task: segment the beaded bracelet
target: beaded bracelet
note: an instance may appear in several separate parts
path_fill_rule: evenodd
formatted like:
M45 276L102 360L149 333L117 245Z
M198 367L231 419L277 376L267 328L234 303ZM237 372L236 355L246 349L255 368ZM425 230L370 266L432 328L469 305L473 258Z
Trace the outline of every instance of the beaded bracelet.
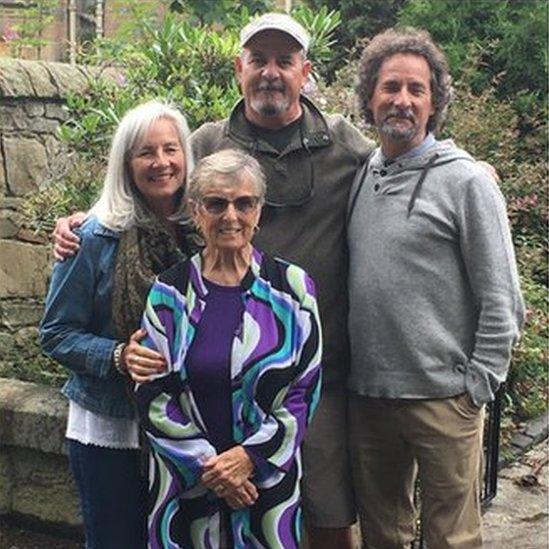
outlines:
M126 376L128 371L124 367L121 360L123 351L126 345L125 343L118 343L115 347L113 353L113 363L114 367L119 374Z

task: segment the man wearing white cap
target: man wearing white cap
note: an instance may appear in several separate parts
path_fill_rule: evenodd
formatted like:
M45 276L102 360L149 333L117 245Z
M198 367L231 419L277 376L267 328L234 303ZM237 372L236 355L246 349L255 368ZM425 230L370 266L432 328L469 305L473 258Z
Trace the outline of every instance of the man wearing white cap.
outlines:
M234 62L243 97L225 121L204 124L192 135L192 145L196 160L222 149L239 148L251 154L259 161L267 177L267 192L259 232L253 240L261 249L300 265L312 275L317 287L324 339L323 368L323 388L319 405L304 442L303 504L309 542L312 548L351 548L350 526L355 520L355 508L349 461L347 438L347 401L345 384L349 368L347 281L348 263L345 229L346 210L349 192L356 170L364 163L374 146L340 115L325 115L300 92L311 71L311 63L306 57L310 38L303 27L288 15L269 12L252 22L241 31L242 52ZM57 224L55 254L59 257L78 249L66 220Z
M350 525L356 520L347 446L346 394L344 387L349 366L347 326L347 250L345 242L345 216L348 194L357 168L373 148L373 143L368 141L340 115L326 115L300 93L311 71L311 63L306 57L310 38L303 27L287 14L268 13L248 24L241 32L242 53L235 59L235 69L243 96L226 121L205 124L194 133L191 144L197 159L224 148L239 147L256 157L267 175L267 195L259 232L254 240L260 248L300 265L310 272L317 286L324 339L323 370L323 389L319 406L305 439L303 493L305 519L311 548L330 547L339 549L351 546Z

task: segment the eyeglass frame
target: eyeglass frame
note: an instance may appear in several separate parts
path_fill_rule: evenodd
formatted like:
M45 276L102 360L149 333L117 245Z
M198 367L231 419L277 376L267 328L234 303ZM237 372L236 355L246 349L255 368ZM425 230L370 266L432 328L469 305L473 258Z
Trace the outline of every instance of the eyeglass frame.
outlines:
M203 206L206 212L212 215L222 215L227 211L229 204L233 204L234 209L242 214L247 215L254 211L262 202L261 197L254 195L244 195L231 199L215 195L210 195L199 198L200 205ZM223 204L223 208L218 211L213 211L205 204L205 200L210 199L218 200L218 201ZM237 205L237 202L243 200L250 200L251 205L249 209L243 209Z

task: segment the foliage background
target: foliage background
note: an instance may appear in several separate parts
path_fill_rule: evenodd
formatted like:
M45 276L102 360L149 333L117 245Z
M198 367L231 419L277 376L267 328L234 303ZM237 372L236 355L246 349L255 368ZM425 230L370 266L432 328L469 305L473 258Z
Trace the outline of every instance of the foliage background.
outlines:
M375 133L361 122L354 99L354 82L358 53L370 36L395 23L427 28L447 54L455 80L455 100L441 137L451 137L475 156L493 164L501 175L501 188L506 196L528 315L525 331L514 357L507 385L506 400L509 420L518 421L539 414L547 408L547 250L548 205L546 148L547 5L544 0L513 2L505 0L371 0L365 4L362 0L312 0L299 6L293 13L309 30L313 38L311 56L317 70L316 81L308 84L308 91L324 110L343 113L373 138ZM88 207L101 183L110 136L121 115L136 103L152 97L166 97L182 108L192 128L227 115L240 95L233 73L233 60L238 52L238 31L252 14L270 7L267 1L236 2L225 0L211 10L208 3L181 0L169 3L173 9L162 18L141 8L138 2L132 5L132 15L115 39L89 45L79 61L97 66L103 75L91 82L88 95L67 97L68 121L59 133L68 150L55 181L50 181L44 191L29 198L26 209L28 224L40 230L49 230L54 219L60 215ZM22 366L14 358L13 369L18 377L58 383L60 370L45 380L43 364Z

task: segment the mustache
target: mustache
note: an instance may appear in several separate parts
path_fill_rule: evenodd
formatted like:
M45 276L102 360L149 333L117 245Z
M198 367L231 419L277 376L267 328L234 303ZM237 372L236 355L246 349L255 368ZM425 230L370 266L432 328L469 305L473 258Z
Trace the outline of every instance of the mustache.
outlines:
M403 119L410 120L411 122L415 122L415 118L411 110L412 109L406 109L392 108L386 115L385 120L392 117L397 117Z
M258 92L259 91L277 91L284 92L285 90L285 86L280 82L276 82L266 80L262 80L257 87Z

